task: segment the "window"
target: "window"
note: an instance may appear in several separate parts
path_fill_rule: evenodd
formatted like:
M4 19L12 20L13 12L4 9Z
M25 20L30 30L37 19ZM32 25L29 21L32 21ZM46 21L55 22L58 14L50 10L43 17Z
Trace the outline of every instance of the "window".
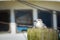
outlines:
M21 30L23 31L26 30L26 28L33 25L33 16L32 16L32 10L15 10L15 20L16 20L17 28L18 31L21 31ZM23 30L22 30L23 29Z
M60 12L58 10L57 12L57 24L59 31L60 29Z
M10 11L8 10L0 10L0 32L6 32L10 30L9 28L10 18Z
M52 27L52 23L53 25L52 20L53 22L52 16L52 12L51 11L47 12L49 11L38 10L38 18L43 20L43 22L48 28ZM51 12L51 13L50 14L50 12Z

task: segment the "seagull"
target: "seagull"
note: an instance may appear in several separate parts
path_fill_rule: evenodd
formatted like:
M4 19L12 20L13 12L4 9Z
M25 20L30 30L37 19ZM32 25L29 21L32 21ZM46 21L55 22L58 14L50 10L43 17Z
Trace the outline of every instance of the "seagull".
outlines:
M38 19L37 18L35 27L38 28L47 28L47 26L43 23L42 19Z

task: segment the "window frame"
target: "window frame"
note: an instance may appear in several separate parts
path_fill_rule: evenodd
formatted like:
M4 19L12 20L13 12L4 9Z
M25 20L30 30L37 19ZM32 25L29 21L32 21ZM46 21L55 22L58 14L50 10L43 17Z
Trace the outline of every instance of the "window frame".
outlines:
M11 23L10 19L11 17L10 13L10 9L0 9L1 10L5 10L3 11L8 10L9 12L10 17L9 15L9 21L7 25L9 26L9 30L8 31L4 31L0 32L0 34L10 33L9 34L11 33L10 23Z
M48 10L41 10L38 9L38 13L39 14L41 13L39 12L42 11L40 12L45 12L47 13L42 13L40 14L50 14L51 16L50 15L51 19L51 23L48 23L52 26L54 25L52 25L53 23L52 24L53 19L53 15L51 10L46 11ZM38 15L38 20L39 18L39 16L40 15ZM48 27L48 28L52 28L53 27ZM46 24L46 26L47 26L47 25Z
M54 26L52 28L57 30L57 15L56 14L58 13L56 11L51 10L52 11L52 16L53 18L52 18L52 23L54 24L52 26ZM47 10L42 10L42 11L47 11ZM38 9L39 11L40 9ZM49 10L48 10L49 11Z
M33 10L29 9L22 9L21 11L25 11L23 10L29 11L27 10L32 11L32 23L31 27L33 24ZM16 15L14 14L15 16L15 24L16 22ZM19 11L20 10L14 10L14 12L15 14L15 11ZM23 24L26 25L30 25L28 24ZM23 26L23 25L22 24L22 26Z
M32 28L34 24L34 22L33 23L34 19L33 15L34 17L33 12L34 12L33 9L14 9L14 17L16 20L15 15L15 10L31 10L32 12L32 22L33 24L31 25L26 25L30 27L27 28ZM16 32L17 33L21 33L17 31L17 25L15 26ZM16 25L16 21L15 19L15 23ZM22 26L24 26L23 24Z

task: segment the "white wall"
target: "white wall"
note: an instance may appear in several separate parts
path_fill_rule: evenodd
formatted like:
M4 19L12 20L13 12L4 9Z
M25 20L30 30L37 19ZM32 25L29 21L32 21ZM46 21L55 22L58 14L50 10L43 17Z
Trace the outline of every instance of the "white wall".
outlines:
M12 34L0 34L0 40L27 40L27 36L26 35L28 34L24 33L19 33L21 34L10 35Z

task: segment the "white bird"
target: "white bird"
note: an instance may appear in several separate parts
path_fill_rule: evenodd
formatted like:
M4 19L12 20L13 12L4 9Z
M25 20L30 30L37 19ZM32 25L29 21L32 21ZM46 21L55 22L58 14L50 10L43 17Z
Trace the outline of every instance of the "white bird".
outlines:
M37 19L36 22L36 26L34 27L39 28L47 28L43 22L42 19Z

